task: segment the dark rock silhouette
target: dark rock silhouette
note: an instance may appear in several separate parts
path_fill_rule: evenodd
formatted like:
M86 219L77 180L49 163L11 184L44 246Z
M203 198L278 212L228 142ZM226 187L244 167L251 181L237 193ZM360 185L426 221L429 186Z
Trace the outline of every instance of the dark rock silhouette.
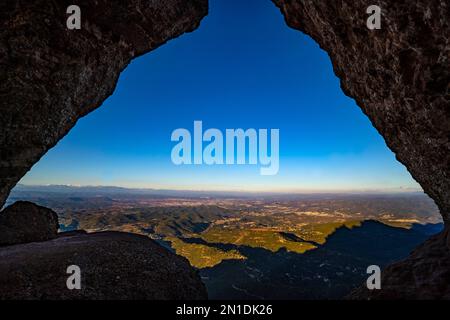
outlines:
M113 92L120 73L132 59L154 49L173 38L197 28L201 19L208 13L207 0L124 1L114 0L80 0L75 2L81 9L81 30L68 30L66 26L66 8L74 2L64 0L59 1L36 0L32 1L0 1L0 207L2 207L11 189L28 170L75 125L78 119L97 108Z
M0 299L140 299L207 299L206 290L199 277L185 258L175 255L147 237L133 234L117 232L103 232L87 234L80 232L73 232L68 234L62 234L55 239L48 241L16 245L0 248ZM78 265L81 270L81 290L69 290L65 284L70 274L65 273L70 265Z
M188 31L194 30L207 12L207 0L128 1L84 0L77 1L83 11L82 30L68 31L65 25L65 11L70 1L0 1L0 206L3 204L11 189L30 168L73 127L78 119L98 107L112 93L120 73L133 58L154 49L168 40ZM450 9L446 1L434 0L381 0L377 3L383 10L382 30L369 31L365 26L367 2L360 0L323 1L307 0L274 0L284 14L289 25L310 35L329 53L337 76L345 93L354 98L395 153L398 160L404 164L423 188L436 202L446 223L450 224L450 118L449 95L450 65L448 42ZM437 241L435 245L443 245L438 256L428 256L428 246L421 247L419 256L426 260L434 258L435 264L421 264L442 269L432 271L445 273L449 266L444 260L439 264L439 257L445 258L449 252L443 241ZM414 283L415 279L407 278L411 282L406 286L417 291L426 290L424 282ZM400 271L390 270L395 278L402 275ZM442 291L443 297L449 296Z
M25 201L18 201L3 210L0 214L0 246L48 240L56 238L58 230L58 216L53 210Z
M389 148L395 153L398 160L405 165L414 178L437 204L446 223L450 223L450 61L448 38L450 31L450 6L448 2L437 0L421 0L412 2L408 0L380 0L374 3L382 9L381 30L369 30L365 24L369 16L366 11L370 3L362 0L273 0L285 17L288 25L309 35L328 53L332 61L335 74L340 78L343 91L355 100L385 140Z
M360 0L323 1L307 0L273 0L284 15L288 25L309 35L328 53L332 61L335 74L340 78L343 91L355 100L382 136L399 161L404 164L414 178L437 204L446 224L450 224L450 62L448 39L450 32L450 6L448 2L437 0L421 0L412 2L407 0L380 0L375 3L382 9L381 30L370 30L366 27L368 2ZM404 288L400 290L400 284L394 281L392 291L383 290L374 295L380 299L386 291L386 298L416 298L429 297L429 285L422 276L418 278L412 277L416 268L433 279L446 280L445 276L449 270L448 258L450 249L441 241L434 241L433 252L429 253L429 246L421 246L410 259L402 265L405 269L389 268L383 273L387 280L402 279ZM449 298L450 289L442 284L434 292L434 297ZM420 266L413 262L419 255L421 259ZM439 244L443 246L439 249L434 248Z
M392 299L418 299L422 300L439 299L450 299L450 232L448 227L438 234L432 237L413 251L409 257L404 260L388 266L382 273L381 282L383 289L379 290L370 291L363 285L348 296L349 299L387 300Z
M66 25L66 9L73 2L36 0L32 1L0 1L0 207L2 207L11 189L28 170L75 125L78 119L95 109L113 92L120 73L133 58L156 48L171 39L196 28L207 12L207 0L128 1L108 0L91 1L83 0L75 2L81 9L82 23L81 30L67 30ZM178 299L206 298L205 289L187 261L167 251L149 239L129 234L106 233L62 236L50 241L10 246L0 248L0 299L67 299L71 298L96 299ZM50 239L49 224L39 225L21 204L2 213L8 216L8 229L0 229L1 243L6 244ZM72 263L81 266L85 282L81 291L69 291L65 284L67 266ZM17 217L10 219L14 208L21 209L15 211ZM32 225L35 233L30 233Z

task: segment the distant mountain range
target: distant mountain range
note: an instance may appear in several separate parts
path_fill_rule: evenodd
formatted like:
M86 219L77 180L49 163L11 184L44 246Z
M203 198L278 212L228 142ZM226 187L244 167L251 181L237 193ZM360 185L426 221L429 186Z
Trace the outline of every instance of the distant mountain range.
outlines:
M130 188L114 186L85 186L63 185L29 185L19 184L11 191L11 196L22 194L29 192L56 193L66 193L90 195L94 195L135 194L133 195L159 196L166 197L170 196L177 197L212 197L216 198L231 197L237 198L274 197L285 200L293 197L308 198L316 197L321 198L328 196L336 197L336 195L349 196L362 195L366 196L371 194L376 195L384 194L385 195L425 195L422 191L414 189L402 190L395 189L391 192L387 191L378 191L374 190L360 191L336 192L261 192L239 191L218 191L196 190L153 189L151 188Z

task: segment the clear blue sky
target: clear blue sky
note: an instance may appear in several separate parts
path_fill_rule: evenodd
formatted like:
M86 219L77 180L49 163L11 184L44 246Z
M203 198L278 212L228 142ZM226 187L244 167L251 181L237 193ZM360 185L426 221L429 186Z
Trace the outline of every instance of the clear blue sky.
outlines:
M27 184L113 185L135 187L218 190L317 191L366 190L406 190L419 187L386 146L383 140L353 100L343 94L333 73L329 57L312 39L287 27L278 9L270 1L211 0L209 15L203 20L199 29L169 42L156 50L133 61L121 75L116 91L101 107L79 121L75 128L37 163L21 182ZM280 128L280 171L276 176L260 176L258 166L176 166L171 162L170 153L175 143L170 141L171 132L178 127L192 129L194 120L202 120L205 128Z

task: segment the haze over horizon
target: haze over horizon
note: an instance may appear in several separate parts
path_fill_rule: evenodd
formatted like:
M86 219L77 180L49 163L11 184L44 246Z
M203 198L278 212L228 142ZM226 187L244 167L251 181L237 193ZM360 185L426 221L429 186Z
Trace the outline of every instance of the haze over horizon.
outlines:
M133 61L121 75L115 92L100 108L79 121L75 128L39 161L20 183L30 185L90 185L179 190L269 192L350 192L370 190L396 192L421 189L402 164L398 162L383 140L353 100L344 95L334 74L329 57L312 39L287 27L278 9L272 3L254 0L245 2L217 0L211 2L208 16L204 18L199 29L171 41L156 50ZM274 176L260 176L258 166L227 165L175 166L169 156L174 143L170 141L171 132L178 128L192 129L194 120L202 120L206 128L257 128L280 128L280 172Z
M83 189L87 188L98 189L105 188L130 190L155 191L196 192L205 193L209 192L214 193L235 193L237 194L241 193L245 194L246 193L253 194L251 193L264 194L282 194L286 195L305 194L305 195L312 194L383 194L414 193L421 193L425 194L422 189L412 188L375 189L345 190L329 190L325 189L311 190L276 191L267 189L261 190L250 190L228 189L197 189L175 188L171 189L163 188L137 187L128 187L113 185L85 185L63 184L26 184L20 183L12 190L31 188L29 189L52 188L68 188Z

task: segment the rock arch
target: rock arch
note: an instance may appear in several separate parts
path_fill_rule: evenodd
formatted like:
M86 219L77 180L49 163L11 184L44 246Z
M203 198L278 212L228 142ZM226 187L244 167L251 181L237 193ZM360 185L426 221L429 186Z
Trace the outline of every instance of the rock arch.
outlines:
M156 48L170 39L195 29L208 11L207 0L128 1L110 0L80 0L76 2L82 9L82 30L67 30L65 23L66 9L71 4L68 0L51 2L42 0L16 2L7 0L0 3L0 204L2 206L11 189L29 169L75 125L77 120L98 107L113 91L120 73L132 59ZM449 4L440 0L376 0L382 10L382 30L367 30L366 0L273 0L283 13L289 26L311 35L330 56L344 92L355 99L394 152L398 160L403 163L423 188L437 203L447 227L450 223L450 48ZM432 264L450 269L448 230L423 246L411 261L406 261L404 267L417 268L417 257L428 263L419 264L423 280L434 276ZM392 282L399 278L401 268L390 268ZM413 283L419 277L411 272L409 279L411 289L424 284ZM445 259L445 263L434 260L433 250ZM441 278L433 278L438 283L445 281Z
M0 204L3 204L10 190L41 156L52 147L73 127L78 119L98 107L113 91L120 73L132 59L154 49L168 40L197 28L201 20L207 13L207 0L147 2L131 0L125 4L119 1L77 1L83 9L82 30L68 31L65 25L65 10L69 2L50 3L42 0L17 4L11 1L2 2L0 6L1 79L0 86ZM354 98L384 138L397 157L439 206L445 222L449 223L450 203L450 98L449 90L450 68L450 46L448 42L450 8L446 3L438 0L416 2L385 0L377 1L383 10L383 26L381 30L368 30L366 24L366 1L353 1L273 0L283 13L289 26L307 33L329 53L336 73L346 94Z

